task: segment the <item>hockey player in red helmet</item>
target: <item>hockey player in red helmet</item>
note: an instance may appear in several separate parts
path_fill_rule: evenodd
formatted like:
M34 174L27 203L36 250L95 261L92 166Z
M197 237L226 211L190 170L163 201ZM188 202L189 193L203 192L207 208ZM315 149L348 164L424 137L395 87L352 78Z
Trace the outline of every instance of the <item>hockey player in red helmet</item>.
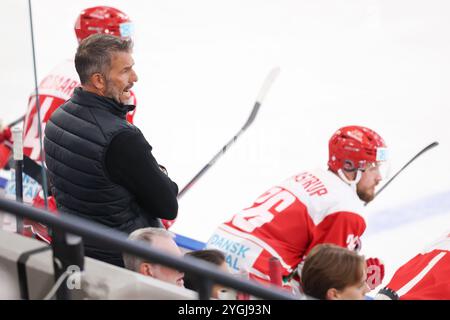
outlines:
M248 271L251 278L264 283L277 281L269 276L269 258L277 257L282 267L283 283L294 290L301 288L299 276L304 258L313 247L321 243L331 243L356 251L361 249L361 236L366 229L365 208L364 203L373 200L375 193L375 188L383 178L379 168L387 159L387 151L385 141L373 130L360 126L348 126L339 129L332 136L329 142L329 153L328 170L318 169L301 172L278 184L265 192L248 207L238 212L229 220L218 227L208 241L207 247L224 251L229 268L237 272ZM378 258L369 258L367 262L367 285L372 289L381 283L384 275L384 267Z
M75 32L79 43L85 38L93 34L100 33L109 34L123 38L131 37L134 29L133 24L128 16L123 12L115 8L104 6L98 6L96 7L88 8L82 11L75 22Z
M387 159L387 149L384 140L375 132L371 129L359 126L348 126L340 129L332 136L329 142L329 157L328 166L331 171L339 175L342 180L346 182L355 189L360 199L366 203L373 200L375 193L375 188L381 179L384 172L381 168L386 166L385 162ZM367 171L367 174L362 174Z
M41 126L43 134L48 120L55 110L72 96L73 90L80 85L79 77L75 69L73 58L65 59L41 80L38 89L38 100L34 91L30 94L23 130L24 134L23 138L24 154L41 165L40 146L38 132L38 121L36 105L39 100L41 116ZM101 6L83 9L75 21L74 29L78 42L93 34L104 33L126 38L132 37L133 25L127 14L113 7ZM24 202L41 208L44 203L38 182L26 177L24 181ZM50 240L45 226L25 219L24 224L24 234L48 241ZM0 144L0 158L1 164L5 165L10 155L10 142L9 145ZM122 98L122 103L136 106L136 98L134 93L130 91L131 95ZM53 211L57 208L54 199L49 197L48 202L48 209ZM135 108L127 114L127 121L133 122ZM10 198L15 199L15 194L6 194ZM8 184L16 184L13 178ZM14 187L7 187L6 190L14 190Z

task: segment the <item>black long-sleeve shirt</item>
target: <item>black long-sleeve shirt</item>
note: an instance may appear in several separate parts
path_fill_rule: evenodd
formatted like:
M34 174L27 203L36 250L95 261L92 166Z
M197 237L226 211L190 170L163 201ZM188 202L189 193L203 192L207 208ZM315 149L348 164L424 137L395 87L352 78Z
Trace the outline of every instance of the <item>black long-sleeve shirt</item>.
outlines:
M156 160L152 154L152 148L140 132L128 131L123 131L115 136L112 140L106 152L105 159L106 169L112 181L124 187L136 196L136 201L143 209L154 217L170 220L177 218L178 205L176 197L178 193L178 186L166 174L162 172Z

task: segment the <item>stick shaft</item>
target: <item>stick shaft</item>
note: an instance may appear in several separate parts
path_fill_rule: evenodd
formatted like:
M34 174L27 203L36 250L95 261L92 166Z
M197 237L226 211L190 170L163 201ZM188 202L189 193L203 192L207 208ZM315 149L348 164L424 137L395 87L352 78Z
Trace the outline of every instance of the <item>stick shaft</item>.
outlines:
M419 152L404 165L401 169L396 172L396 174L391 177L375 194L375 197L377 197L396 177L407 167L420 156L431 149L435 147L440 143L436 142L433 142L424 148Z
M241 129L234 135L232 139L227 142L219 151L186 185L182 188L177 197L179 199L193 186L195 182L201 178L214 164L237 140L242 134L254 121L259 111L261 105L266 95L279 73L281 69L277 68L272 69L266 78L257 97L256 101L249 116L247 120Z

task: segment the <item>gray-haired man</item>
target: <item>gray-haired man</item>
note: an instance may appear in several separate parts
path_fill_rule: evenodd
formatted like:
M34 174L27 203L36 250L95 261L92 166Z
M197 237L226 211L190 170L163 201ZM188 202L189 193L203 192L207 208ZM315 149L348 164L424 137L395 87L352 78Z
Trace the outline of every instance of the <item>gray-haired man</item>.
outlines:
M75 65L81 81L81 88L76 88L72 97L53 113L46 126L44 144L46 159L51 186L59 210L97 222L128 234L139 228L162 226L159 219L173 220L177 216L178 206L176 196L179 188L160 168L151 152L152 148L137 127L127 121L125 116L134 106L123 104L129 97L132 86L138 79L133 67L132 41L105 34L96 34L84 39L79 45L75 58ZM97 243L85 241L85 255L123 267L122 253L101 247Z
M125 267L128 269L157 279L183 287L184 283L183 279L184 273L174 269L172 269L162 265L152 263L135 256L124 254L123 258L124 258ZM139 229L130 234L129 239L131 240L147 242L152 248L158 249L166 253L181 257L182 255L181 251L178 247L173 239L174 235L170 232L164 229L158 228L146 228L142 229Z

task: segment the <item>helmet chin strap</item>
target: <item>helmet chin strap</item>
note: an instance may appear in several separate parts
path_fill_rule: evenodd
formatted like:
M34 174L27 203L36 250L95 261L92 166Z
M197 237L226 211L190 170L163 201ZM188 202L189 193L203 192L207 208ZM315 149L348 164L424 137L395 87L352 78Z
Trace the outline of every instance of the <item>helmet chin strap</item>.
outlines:
M346 183L350 186L355 193L357 192L357 185L360 180L362 176L362 172L360 170L356 170L356 176L354 180L352 181L349 180L344 173L342 169L339 169L338 172L339 177Z

